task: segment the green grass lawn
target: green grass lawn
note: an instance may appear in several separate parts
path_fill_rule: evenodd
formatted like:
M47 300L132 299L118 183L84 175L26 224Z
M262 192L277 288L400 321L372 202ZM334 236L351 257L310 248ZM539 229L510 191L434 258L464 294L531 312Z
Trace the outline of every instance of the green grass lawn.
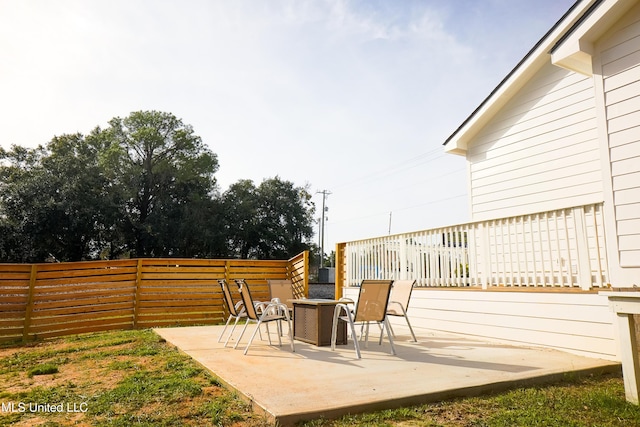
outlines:
M67 337L23 345L0 345L0 426L40 425L49 426L266 426L270 423L262 416L252 413L250 407L234 393L223 388L215 377L149 330L100 333ZM316 420L302 424L308 426L620 426L640 426L640 408L625 401L622 376L609 374L579 378L568 377L560 383L542 387L522 388L491 396L462 399L393 410L344 417L338 420Z

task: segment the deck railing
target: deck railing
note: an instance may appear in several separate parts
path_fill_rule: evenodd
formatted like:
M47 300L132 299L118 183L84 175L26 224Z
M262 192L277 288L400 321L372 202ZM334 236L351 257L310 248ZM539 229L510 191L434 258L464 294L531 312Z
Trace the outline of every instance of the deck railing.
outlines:
M364 279L416 279L419 287L459 287L472 286L486 288L499 286L516 287L551 287L587 289L606 287L607 283L607 264L601 203L526 215L483 221L337 244L337 286L356 286Z
M217 280L243 278L251 285L256 299L268 298L267 279L292 279L297 295L308 295L308 252L304 252L289 260L214 260L192 259L141 259L45 264L0 264L0 341L27 340L106 330L220 323L227 316Z

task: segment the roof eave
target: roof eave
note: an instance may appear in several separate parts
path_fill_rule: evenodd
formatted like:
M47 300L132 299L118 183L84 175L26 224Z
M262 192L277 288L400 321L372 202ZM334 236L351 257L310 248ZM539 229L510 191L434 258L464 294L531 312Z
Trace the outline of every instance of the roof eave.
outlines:
M636 4L638 0L626 0L604 1L600 0L593 5L590 10L585 13L582 19L575 24L551 50L551 59L553 64L591 77L593 73L592 59L594 52L594 43L632 7Z
M563 16L500 83L480 105L444 143L446 152L461 155L465 155L468 147L468 143L472 138L529 79L537 70L549 60L549 52L563 36L567 32L578 22L586 11L601 0L578 0Z

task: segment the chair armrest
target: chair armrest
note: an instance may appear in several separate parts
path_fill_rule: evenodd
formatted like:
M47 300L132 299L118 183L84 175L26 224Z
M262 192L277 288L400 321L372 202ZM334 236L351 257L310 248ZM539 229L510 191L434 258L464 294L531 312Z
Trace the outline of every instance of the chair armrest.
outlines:
M244 305L242 301L238 301L235 305L235 311L240 314L244 312L245 310L245 309Z
M387 307L387 312L388 314L400 316L400 314L394 314L397 313L402 313L403 316L406 316L406 311L404 307L401 302L395 301L389 301Z
M341 303L337 303L334 309L334 321L341 316L341 315L344 310L344 316L345 316L350 319L349 320L351 323L353 320L353 311L347 304Z
M290 319L288 306L286 304L279 302L275 302L273 301L269 303L263 303L266 304L263 310L263 314L268 314L282 316L288 320Z

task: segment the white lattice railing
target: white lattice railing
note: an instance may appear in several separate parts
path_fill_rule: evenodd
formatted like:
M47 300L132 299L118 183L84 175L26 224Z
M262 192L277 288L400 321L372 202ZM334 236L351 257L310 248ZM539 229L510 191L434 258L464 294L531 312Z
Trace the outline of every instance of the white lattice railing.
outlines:
M463 286L560 287L590 289L607 286L607 265L601 203L507 218L475 222L453 226L387 236L344 243L341 251L344 257L345 285L356 286L364 279L416 279L419 286Z

